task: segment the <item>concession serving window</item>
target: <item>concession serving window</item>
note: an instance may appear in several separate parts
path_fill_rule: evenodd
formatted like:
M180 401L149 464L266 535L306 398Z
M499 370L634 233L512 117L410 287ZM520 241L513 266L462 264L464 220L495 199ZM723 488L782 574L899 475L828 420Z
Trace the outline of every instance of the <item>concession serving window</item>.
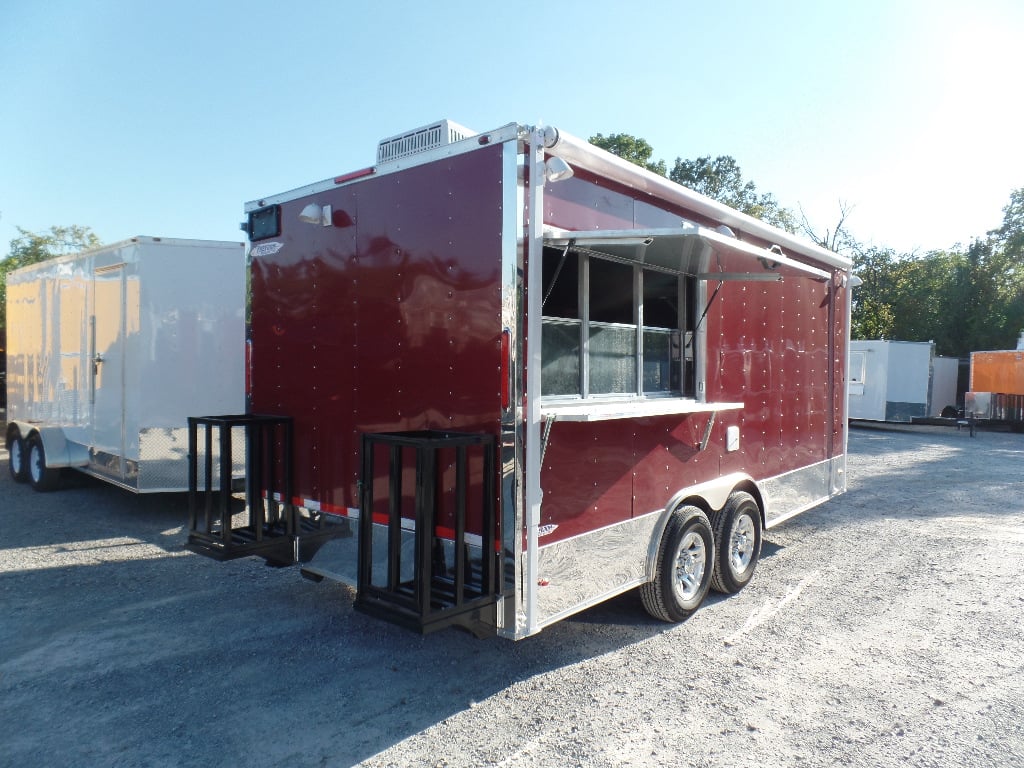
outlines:
M593 420L739 408L741 403L704 403L704 349L702 323L716 286L728 280L779 281L790 275L826 281L831 273L788 259L778 248L766 249L736 239L728 234L685 222L680 228L576 232L548 228L544 235L542 315L542 412L566 420Z

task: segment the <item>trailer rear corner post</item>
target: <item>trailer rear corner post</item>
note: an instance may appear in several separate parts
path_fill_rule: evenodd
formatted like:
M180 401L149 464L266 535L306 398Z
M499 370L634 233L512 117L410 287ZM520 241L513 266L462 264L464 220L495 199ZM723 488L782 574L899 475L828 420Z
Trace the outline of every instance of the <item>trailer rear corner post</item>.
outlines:
M526 494L526 558L524 578L525 625L523 635L531 635L540 631L538 600L538 591L541 587L539 561L539 535L543 492L540 484L543 456L541 436L542 415L541 411L542 331L543 294L542 287L543 217L546 149L557 140L557 131L549 127L532 131L530 144L531 160L529 167L529 194L528 259L526 285L528 330L526 336L529 351L526 372L527 413L525 462Z

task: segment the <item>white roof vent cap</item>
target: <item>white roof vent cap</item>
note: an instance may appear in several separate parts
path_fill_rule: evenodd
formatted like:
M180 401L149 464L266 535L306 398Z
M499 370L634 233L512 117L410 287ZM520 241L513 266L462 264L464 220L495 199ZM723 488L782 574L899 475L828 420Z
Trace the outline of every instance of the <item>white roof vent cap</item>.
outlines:
M377 166L419 153L447 145L475 135L479 133L446 119L381 140L378 145L377 154Z

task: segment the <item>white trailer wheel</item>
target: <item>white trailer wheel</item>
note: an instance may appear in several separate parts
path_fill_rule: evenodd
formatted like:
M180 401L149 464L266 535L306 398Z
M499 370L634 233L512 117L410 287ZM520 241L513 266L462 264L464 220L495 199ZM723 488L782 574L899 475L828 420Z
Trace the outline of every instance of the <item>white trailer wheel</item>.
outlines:
M11 477L15 482L22 483L28 481L28 471L25 453L25 445L19 433L15 433L10 443L9 452L9 469Z
M45 451L41 439L37 434L33 434L26 443L28 479L33 489L39 492L47 492L56 488L60 478L60 470L46 465Z
M738 592L752 579L761 552L762 538L760 510L755 499L748 493L739 491L731 494L725 506L713 516L713 526L717 550L711 587L720 592L731 594Z
M684 621L700 606L709 590L715 557L714 537L707 516L696 506L683 506L673 512L667 524L660 543L655 578L641 586L641 598L645 608L653 617L672 623Z

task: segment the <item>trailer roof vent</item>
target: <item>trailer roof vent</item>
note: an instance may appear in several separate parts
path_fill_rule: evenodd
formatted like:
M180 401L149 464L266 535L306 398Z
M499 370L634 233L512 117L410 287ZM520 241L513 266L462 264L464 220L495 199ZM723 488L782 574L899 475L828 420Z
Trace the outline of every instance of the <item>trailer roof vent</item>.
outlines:
M400 159L414 154L450 144L468 137L473 136L478 133L449 120L441 120L431 124L379 141L377 153L377 165Z

